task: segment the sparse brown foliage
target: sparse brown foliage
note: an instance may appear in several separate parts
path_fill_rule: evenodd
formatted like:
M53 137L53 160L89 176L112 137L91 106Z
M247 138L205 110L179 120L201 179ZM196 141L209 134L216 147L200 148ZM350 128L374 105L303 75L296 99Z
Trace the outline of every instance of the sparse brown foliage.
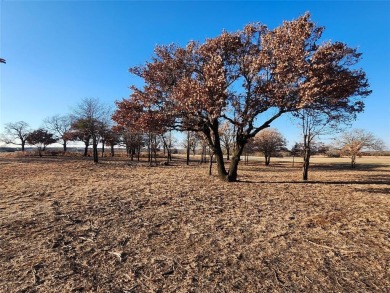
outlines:
M371 133L362 129L354 129L350 131L343 133L337 140L337 144L342 148L343 152L351 157L351 167L355 169L356 163L356 157L360 155L362 150L383 150L384 143L381 139L377 138Z
M286 141L282 134L278 130L274 129L265 129L256 135L253 142L253 147L257 150L263 153L265 160L265 164L267 167L270 163L271 156L275 155L277 151L279 151L286 146Z

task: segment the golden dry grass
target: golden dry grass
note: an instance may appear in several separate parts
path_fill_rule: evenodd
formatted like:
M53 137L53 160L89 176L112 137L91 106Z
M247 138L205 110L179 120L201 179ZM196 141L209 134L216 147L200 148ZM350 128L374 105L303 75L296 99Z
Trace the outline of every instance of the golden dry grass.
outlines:
M124 159L104 159L98 166L82 158L56 157L35 158L31 157L12 158L2 156L0 160L0 292L386 292L390 286L390 163L384 158L359 159L357 170L348 169L348 163L335 160L315 163L309 174L310 182L302 183L300 167L281 159L272 159L270 168L263 167L258 162L239 166L239 183L225 183L207 175L207 166L195 164L188 166L177 160L173 166L148 167L144 164L130 164Z

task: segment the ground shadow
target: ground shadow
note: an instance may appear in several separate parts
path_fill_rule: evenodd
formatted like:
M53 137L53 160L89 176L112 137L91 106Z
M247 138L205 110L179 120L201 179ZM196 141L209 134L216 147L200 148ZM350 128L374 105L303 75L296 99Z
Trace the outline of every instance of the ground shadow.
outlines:
M304 181L273 181L262 181L242 180L237 181L241 183L260 184L311 184L332 185L373 185L371 184L389 185L390 187L390 182L386 181L376 181L372 180L360 181L330 181L326 180L322 181L310 181L312 180Z

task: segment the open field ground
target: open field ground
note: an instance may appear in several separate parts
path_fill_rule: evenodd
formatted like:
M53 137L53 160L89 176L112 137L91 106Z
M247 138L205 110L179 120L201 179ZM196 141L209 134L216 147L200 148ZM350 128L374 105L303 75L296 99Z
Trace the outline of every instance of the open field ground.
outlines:
M291 159L271 159L271 166L266 167L254 161L239 166L239 183L225 183L207 174L208 166L194 163L188 166L176 158L171 166L148 167L146 163L131 163L126 158L104 159L95 166L90 159L63 157L10 157L3 155L0 160L0 292L389 292L390 282L390 157L358 158L356 170L349 169L349 159L314 158L308 182L301 182L301 169L297 160L293 168Z

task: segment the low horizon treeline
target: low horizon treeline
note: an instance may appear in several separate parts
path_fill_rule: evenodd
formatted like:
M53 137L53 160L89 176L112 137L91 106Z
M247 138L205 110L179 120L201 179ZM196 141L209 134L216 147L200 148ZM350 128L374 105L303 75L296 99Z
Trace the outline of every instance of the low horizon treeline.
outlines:
M326 157L348 157L348 154L343 154L341 150L332 149L325 152L317 152L312 155L320 155ZM385 150L383 151L364 151L360 153L360 156L390 156L390 151ZM48 146L43 154L50 155L60 155L64 153L62 147L50 147ZM284 150L278 152L273 155L273 157L303 157L303 154L293 154L288 150ZM0 147L0 153L22 152L21 147ZM71 154L74 153L84 153L84 146L78 147L68 147L67 153ZM186 155L186 148L172 148L172 154L177 154ZM126 154L126 148L119 146L114 148L117 150L118 155ZM26 147L24 152L36 153L36 148L34 147ZM254 156L263 156L263 152L254 152L247 155ZM201 155L201 150L199 150L192 155ZM140 152L147 152L147 150L145 149ZM101 151L101 148L98 148L99 152ZM158 150L158 152L162 152L162 150Z

